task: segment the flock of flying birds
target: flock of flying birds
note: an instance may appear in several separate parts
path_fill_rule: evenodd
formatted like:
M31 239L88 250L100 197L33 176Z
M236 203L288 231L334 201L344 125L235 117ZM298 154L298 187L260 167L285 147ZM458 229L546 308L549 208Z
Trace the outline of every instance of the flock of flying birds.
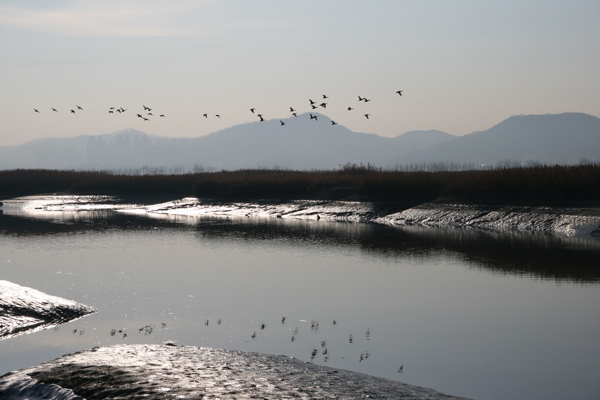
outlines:
M311 110L314 110L320 108L327 108L328 103L325 101L330 97L326 95L322 95L321 104L320 102L309 99ZM152 108L143 105L143 112L135 114L137 117L145 121L150 121L150 117L153 117ZM116 113L123 114L128 110L121 107L110 107L108 113L112 114ZM250 112L259 118L260 122L266 121L262 113L256 113L256 108L250 108ZM70 109L70 113L75 114L76 112L83 111L83 108L76 104L76 108ZM372 100L359 95L357 101L367 103ZM297 111L292 107L290 107L290 112L292 116L297 117ZM318 115L314 115L309 113L311 121L312 120L318 121ZM402 96L403 89L395 92L400 96ZM355 107L348 106L346 111L352 111ZM369 120L370 114L367 113L362 116ZM209 117L208 112L201 115L205 118ZM280 121L281 127L287 124L282 120L281 120ZM33 108L35 113L40 113L39 109ZM331 120L331 125L337 125L337 122ZM55 108L50 108L54 112L60 112ZM220 114L214 114L215 117L221 118ZM165 114L159 114L159 117L165 117Z

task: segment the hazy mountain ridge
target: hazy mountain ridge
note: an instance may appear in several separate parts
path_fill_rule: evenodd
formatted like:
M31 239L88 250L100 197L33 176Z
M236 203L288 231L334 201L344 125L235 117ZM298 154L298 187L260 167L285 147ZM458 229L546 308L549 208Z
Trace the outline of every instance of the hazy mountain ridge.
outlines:
M197 138L175 138L155 136L131 129L100 135L84 135L72 138L46 138L33 141L18 146L0 147L0 169L29 168L72 169L134 169L144 167L177 167L187 170L200 167L218 169L262 168L329 169L348 163L370 163L377 166L388 167L405 164L440 162L481 165L492 165L505 160L522 163L537 162L552 164L574 164L585 158L596 162L600 156L600 118L580 113L563 114L513 116L486 130L459 137L437 130L411 131L393 138L382 137L377 135L354 132L340 125L333 125L328 117L317 113L318 121L312 120L305 114L283 120L284 126L277 120L241 124Z

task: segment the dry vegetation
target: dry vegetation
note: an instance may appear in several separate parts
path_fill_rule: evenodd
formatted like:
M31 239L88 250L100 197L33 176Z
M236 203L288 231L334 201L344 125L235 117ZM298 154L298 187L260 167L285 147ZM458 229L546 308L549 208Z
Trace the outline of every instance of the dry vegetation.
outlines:
M5 197L47 193L105 194L141 196L149 195L186 196L226 200L245 200L268 199L276 200L307 199L412 202L444 201L487 204L550 205L575 205L600 206L600 165L514 167L464 171L390 171L363 165L349 164L336 171L244 170L166 175L162 174L144 175L129 175L106 172L39 170L12 170L0 171L0 196Z

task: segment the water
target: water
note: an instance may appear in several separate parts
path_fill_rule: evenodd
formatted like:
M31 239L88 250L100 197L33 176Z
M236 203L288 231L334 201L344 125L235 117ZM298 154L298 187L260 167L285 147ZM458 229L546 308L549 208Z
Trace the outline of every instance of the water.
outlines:
M54 359L68 353L97 346L124 343L162 343L170 340L178 344L282 354L319 364L358 371L476 399L600 399L600 306L600 241L564 239L543 235L513 235L457 229L403 229L373 224L331 223L313 221L172 217L158 219L105 212L89 213L41 213L35 216L0 214L0 278L99 308L98 313L53 329L0 341L0 374Z

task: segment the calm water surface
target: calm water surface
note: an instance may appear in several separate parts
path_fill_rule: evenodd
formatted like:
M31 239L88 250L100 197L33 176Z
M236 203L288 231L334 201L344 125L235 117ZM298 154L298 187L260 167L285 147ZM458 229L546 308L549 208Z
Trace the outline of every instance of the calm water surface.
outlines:
M402 229L376 225L251 219L196 219L188 217L158 219L101 212L72 214L0 215L0 278L99 308L99 313L49 330L0 341L0 374L54 359L67 353L97 346L124 343L162 343L169 340L179 344L282 354L323 365L353 370L478 399L599 399L600 391L600 240L559 239L541 235L511 235L452 229Z

